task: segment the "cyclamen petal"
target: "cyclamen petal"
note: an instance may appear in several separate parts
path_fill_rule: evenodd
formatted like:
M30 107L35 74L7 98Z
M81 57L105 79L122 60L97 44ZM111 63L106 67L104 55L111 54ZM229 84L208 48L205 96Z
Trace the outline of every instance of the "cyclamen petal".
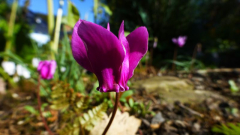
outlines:
M110 31L110 24L108 22L107 26L107 30Z
M71 44L72 48L72 52L73 56L75 59L81 66L90 71L93 72L92 67L88 59L87 52L85 48L85 46L82 40L78 35L78 28L82 21L79 20L75 25L73 29L72 39Z
M118 39L114 34L110 32L110 26L108 23L107 29L103 28L103 27L93 23L87 21L79 20L75 26L72 38L72 49L73 55L75 59L80 65L94 73L97 77L99 81L99 87L96 89L102 92L109 92L113 91L116 92L128 90L127 81L133 76L133 71L136 67L138 63L147 50L148 38L148 33L146 27L141 27L137 29L126 38L124 35L124 22L120 25Z
M122 64L121 74L120 83L119 81L120 85L121 86L125 89L123 89L124 91L129 89L127 85L128 78L129 74L129 57L130 51L129 44L126 37L125 38L124 31L124 21L123 21L120 27L119 32L119 40L123 47L126 54Z
M90 61L93 71L96 75L99 81L99 91L103 92L116 91L120 91L119 83L120 75L121 77L121 72L120 67L122 63L125 56L125 53L123 47L116 36L112 33L106 29L96 24L90 22L84 21L82 21L78 28L78 34L79 36L85 44L85 48L87 52L88 60Z
M136 29L127 36L127 41L128 39L130 49L129 60L129 74L128 79L129 79L133 76L134 70L137 66L142 58L147 52L148 48L148 33L147 28L142 26Z

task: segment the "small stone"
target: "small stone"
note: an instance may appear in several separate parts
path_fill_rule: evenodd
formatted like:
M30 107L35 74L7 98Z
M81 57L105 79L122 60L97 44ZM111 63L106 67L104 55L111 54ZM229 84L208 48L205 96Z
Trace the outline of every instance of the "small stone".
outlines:
M204 79L200 77L193 77L192 80L195 81L200 81L200 82L204 81Z
M188 125L189 124L184 121L176 120L174 123L177 127L186 128Z
M165 119L163 117L161 112L158 112L153 118L151 122L151 124L159 124L165 121Z
M213 117L213 119L217 121L221 121L221 117L216 115L216 116Z
M150 126L150 122L148 120L144 119L142 119L142 121L145 125L149 127Z
M196 122L196 123L193 124L193 131L195 132L199 132L201 127L201 125L200 124Z
M25 123L23 122L25 121L21 120L16 123L19 125L21 125Z
M12 97L16 99L17 98L20 96L16 93L14 93L13 92Z
M154 130L159 128L160 126L160 124L152 124L150 125L151 129L153 129Z
M200 86L196 86L195 89L200 90L204 90L206 88L202 85L198 85Z
M177 128L173 127L172 124L173 124L172 121L168 121L166 122L161 125L161 129L164 131L169 132L167 133L172 132L177 132L178 131Z

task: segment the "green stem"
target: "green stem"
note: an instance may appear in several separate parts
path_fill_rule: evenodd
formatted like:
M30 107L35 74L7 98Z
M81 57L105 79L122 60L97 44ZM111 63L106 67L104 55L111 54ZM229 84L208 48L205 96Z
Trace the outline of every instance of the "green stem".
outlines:
M12 8L10 18L8 25L7 42L6 40L5 52L7 52L11 49L13 38L14 26L16 18L17 9L18 5L18 0L14 0L13 5L12 3ZM4 60L7 61L8 59L7 55L5 58L4 56Z
M47 0L48 8L48 32L51 38L52 38L53 34L54 25L54 21L53 6L53 1L51 0Z
M54 53L57 53L58 49L59 39L60 32L61 22L62 18L63 10L62 8L64 4L64 0L59 0L59 4L60 6L57 13L56 25L55 30L54 36L54 40L52 48L52 51L54 51Z
M198 48L202 45L198 43L195 47L194 49L192 58L191 63L190 71L192 72L194 67L194 61L195 61Z
M116 92L115 104L114 109L112 113L112 115L109 122L102 135L106 135L106 134L112 123L116 113L118 106L119 98L119 94L120 93Z
M50 39L49 45L50 43L51 53L51 59L55 59L55 56L53 50L52 52L53 48L52 50L54 42L53 41L53 35L54 25L54 21L53 6L53 1L51 0L47 0L48 8L48 31L51 41Z

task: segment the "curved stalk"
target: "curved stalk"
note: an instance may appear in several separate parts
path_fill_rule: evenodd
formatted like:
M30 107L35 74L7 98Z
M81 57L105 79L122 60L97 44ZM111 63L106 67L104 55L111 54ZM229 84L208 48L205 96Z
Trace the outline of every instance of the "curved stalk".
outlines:
M112 113L112 115L109 122L102 135L106 135L106 134L112 123L116 113L118 106L119 98L119 94L120 93L116 92L116 96L115 101L114 109Z
M42 119L42 123L43 122L46 129L50 135L54 135L51 131L47 124L47 123L42 113L41 108L41 103L40 92L40 88L41 82L40 84L41 79L39 75L38 80L38 85L37 92L38 106L39 112Z

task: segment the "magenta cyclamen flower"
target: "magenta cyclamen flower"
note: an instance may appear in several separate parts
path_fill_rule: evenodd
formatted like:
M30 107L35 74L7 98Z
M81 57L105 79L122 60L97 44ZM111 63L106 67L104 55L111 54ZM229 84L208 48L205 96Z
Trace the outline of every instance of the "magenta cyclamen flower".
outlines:
M179 47L183 47L186 41L187 37L188 36L180 36L177 38L172 38L172 42L179 46Z
M107 92L114 91L116 92L128 90L127 82L133 75L134 70L138 64L140 60L144 55L147 51L148 45L148 32L146 27L140 27L136 29L126 37L124 35L124 22L121 24L118 35L118 39L112 32L111 33L109 23L106 29L99 25L83 20L79 20L74 27L72 37L72 52L75 59L78 63L86 69L94 73L97 77L99 81L99 87L96 89L102 92Z
M37 69L42 79L52 79L54 75L57 65L55 60L49 60L51 61L46 60L44 61L40 61L40 62Z

